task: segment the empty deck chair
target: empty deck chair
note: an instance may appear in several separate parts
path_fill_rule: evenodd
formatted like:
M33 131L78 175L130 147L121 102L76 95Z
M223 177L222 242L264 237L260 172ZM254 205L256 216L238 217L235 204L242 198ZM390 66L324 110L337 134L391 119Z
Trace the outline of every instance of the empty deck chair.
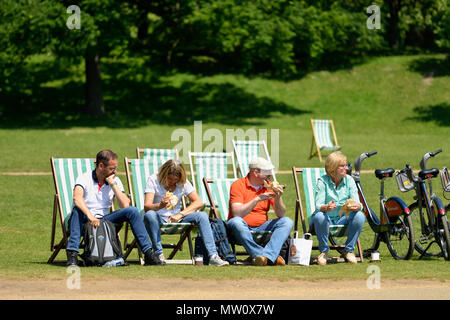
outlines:
M241 177L245 177L249 171L249 164L251 159L255 158L260 156L270 161L271 161L267 148L266 144L264 140L259 141L255 140L232 140L233 145L234 153L236 157L236 161L239 169L239 173ZM276 180L275 171L272 175L275 182Z
M340 150L342 148L338 144L335 131L334 126L333 120L325 120L311 119L311 123L313 132L312 142L310 155L310 159L317 155L319 158L320 162L323 162L322 157L324 152L331 153L331 152Z
M203 182L203 178L220 179L228 178L228 166L231 165L232 169L232 174L229 178L237 178L236 170L233 155L232 153L224 153L216 152L218 153L204 152L189 152L190 170L193 185L200 197L200 198L205 205L210 206Z

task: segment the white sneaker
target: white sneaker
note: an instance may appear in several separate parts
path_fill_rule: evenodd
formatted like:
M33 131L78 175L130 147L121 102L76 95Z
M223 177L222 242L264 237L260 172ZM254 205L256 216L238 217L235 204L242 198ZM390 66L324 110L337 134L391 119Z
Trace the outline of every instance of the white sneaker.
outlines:
M228 266L229 264L229 262L223 260L216 254L215 254L211 256L209 261L209 265L216 266Z

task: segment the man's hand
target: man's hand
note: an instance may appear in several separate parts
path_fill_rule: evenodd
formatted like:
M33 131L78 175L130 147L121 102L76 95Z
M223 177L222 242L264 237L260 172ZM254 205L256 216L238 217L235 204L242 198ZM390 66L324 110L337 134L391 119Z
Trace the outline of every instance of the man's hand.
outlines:
M116 182L114 181L115 175L113 174L105 178L105 181L110 185L112 185Z
M92 215L89 215L88 218L91 225L96 228L97 227L100 225L100 219L97 218Z
M275 197L277 195L273 192L268 192L261 194L256 198L259 199L258 202L261 201L269 200Z

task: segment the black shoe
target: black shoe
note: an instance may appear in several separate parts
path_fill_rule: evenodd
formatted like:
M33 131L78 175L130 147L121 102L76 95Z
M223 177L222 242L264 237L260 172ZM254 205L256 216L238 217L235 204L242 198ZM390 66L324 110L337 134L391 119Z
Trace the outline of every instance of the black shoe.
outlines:
M78 266L78 252L76 251L70 250L66 250L67 258L67 266Z
M151 253L151 250L148 250L148 251L144 253L144 260L145 264L143 265L164 265L166 264L165 261L161 260L158 256Z

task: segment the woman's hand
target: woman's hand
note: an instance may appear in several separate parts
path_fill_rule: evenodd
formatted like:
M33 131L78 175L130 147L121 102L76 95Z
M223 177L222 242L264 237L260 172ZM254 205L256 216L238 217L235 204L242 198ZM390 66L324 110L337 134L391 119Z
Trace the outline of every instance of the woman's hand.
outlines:
M184 218L182 214L180 213L173 215L168 218L168 222L171 223L176 223L180 221Z
M336 209L337 206L335 202L334 201L333 199L332 201L322 207L326 208L325 209L325 213L329 212L335 209Z
M170 203L170 197L166 197L162 198L162 199L159 205L159 209L163 209L167 207L166 206Z

